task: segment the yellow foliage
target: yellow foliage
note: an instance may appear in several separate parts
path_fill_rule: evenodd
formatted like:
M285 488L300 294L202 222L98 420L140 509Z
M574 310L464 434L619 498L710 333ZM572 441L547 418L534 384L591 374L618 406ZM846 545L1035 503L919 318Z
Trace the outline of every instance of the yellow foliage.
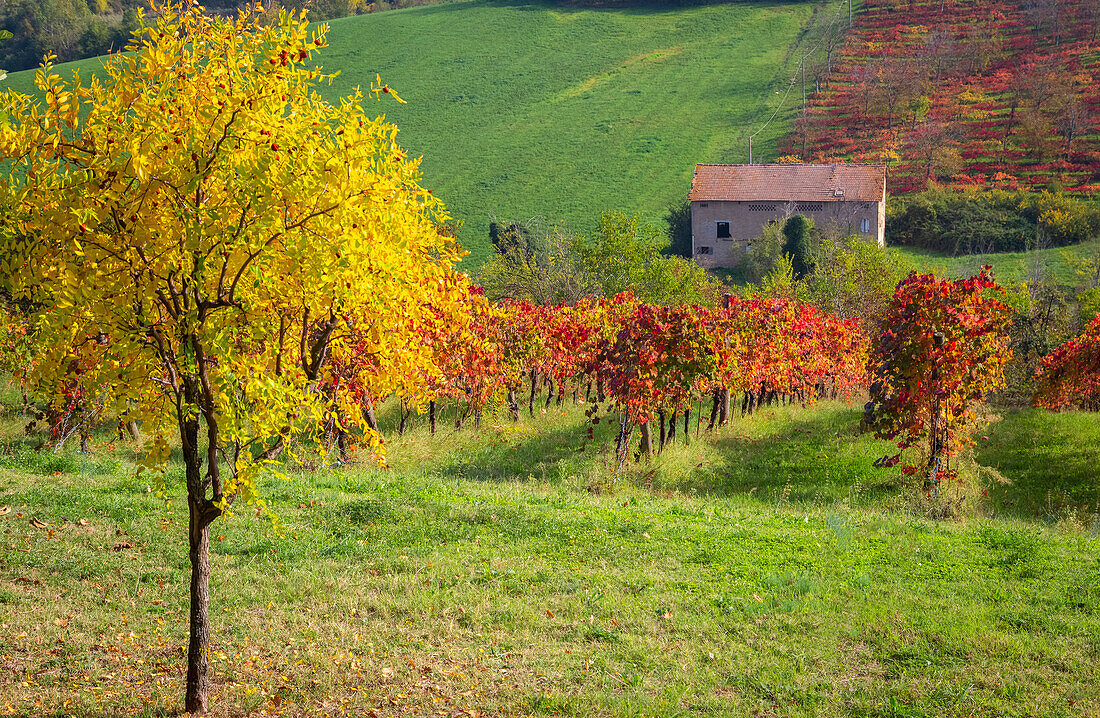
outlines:
M313 431L335 411L349 424L359 420L358 406L327 370L329 359L351 350L373 356L371 385L386 393L427 373L428 351L413 351L424 312L458 312L466 288L453 272L460 250L435 228L448 217L442 204L420 185L419 162L408 158L396 141L397 127L365 113L361 101L398 96L380 81L334 105L321 99L316 87L331 80L312 60L325 45L325 26L309 26L303 14L283 12L260 23L259 4L231 18L207 18L196 3L155 6L155 19L135 36L131 53L111 56L100 79L63 81L48 63L35 76L43 102L7 92L10 123L0 129L0 154L13 168L0 183L3 211L0 268L11 295L34 302L30 336L38 351L34 378L46 392L72 380L109 394L119 414L141 422L149 441L148 467L164 466L170 433L182 439L190 497L225 510L234 497L262 506L255 478L271 461L270 447ZM71 360L83 344L99 337L106 359L73 374ZM218 474L219 453L232 468L227 479Z

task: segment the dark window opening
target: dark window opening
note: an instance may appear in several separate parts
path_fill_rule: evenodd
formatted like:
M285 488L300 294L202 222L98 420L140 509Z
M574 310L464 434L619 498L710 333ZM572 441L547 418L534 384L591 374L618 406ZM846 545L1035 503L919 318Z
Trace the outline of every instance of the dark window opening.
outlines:
M717 237L721 239L727 239L731 237L730 230L730 226L729 222L717 222Z
M704 255L708 255L712 254L712 248L708 246L699 246L699 254Z

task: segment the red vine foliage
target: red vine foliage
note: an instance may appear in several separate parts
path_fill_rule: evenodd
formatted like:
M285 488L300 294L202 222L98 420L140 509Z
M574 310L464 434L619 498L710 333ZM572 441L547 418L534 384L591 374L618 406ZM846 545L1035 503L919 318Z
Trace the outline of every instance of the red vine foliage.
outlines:
M716 366L715 337L708 312L700 307L667 307L639 305L629 317L607 352L607 362L616 369L611 373L608 388L610 394L632 423L645 423L651 420L655 411L676 412L686 407L698 388L714 375Z
M891 162L890 193L897 194L921 190L934 181L961 186L977 185L1010 189L1047 186L1054 179L1069 190L1085 194L1094 192L1100 182L1100 137L1093 130L1100 121L1100 11L1091 0L1063 0L1047 3L1007 3L996 0L864 0L854 26L824 64L820 80L793 132L778 143L778 152L809 162L845 161Z
M1011 356L1007 331L1012 310L996 296L1004 291L995 283L991 268L986 265L977 276L960 280L941 280L930 274L911 274L898 285L882 324L882 330L870 359L871 384L868 411L878 437L898 441L899 453L881 458L875 465L892 466L902 463L904 474L912 475L925 471L925 489L935 495L947 482L959 479L952 460L963 447L973 443L969 431L976 421L975 404L1004 384L1004 368Z
M1038 385L1032 403L1037 407L1058 410L1069 408L1078 408L1093 411L1100 411L1100 315L1096 316L1081 335L1066 342L1044 358L1037 372Z

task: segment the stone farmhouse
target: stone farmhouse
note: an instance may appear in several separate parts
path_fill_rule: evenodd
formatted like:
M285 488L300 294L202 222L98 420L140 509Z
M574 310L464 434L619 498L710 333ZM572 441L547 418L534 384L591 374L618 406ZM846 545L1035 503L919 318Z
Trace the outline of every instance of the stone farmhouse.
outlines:
M692 253L696 261L705 268L734 267L742 262L753 241L769 223L784 221L795 214L806 215L818 228L831 224L843 235L858 234L884 247L886 183L886 165L854 164L807 165L712 165L698 164L695 168L691 191Z

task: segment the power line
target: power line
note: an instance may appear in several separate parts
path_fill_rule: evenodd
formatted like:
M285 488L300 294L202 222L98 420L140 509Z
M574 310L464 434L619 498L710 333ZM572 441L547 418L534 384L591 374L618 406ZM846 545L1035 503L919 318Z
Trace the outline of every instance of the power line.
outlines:
M822 39L835 30L836 26L840 20L845 3L849 4L849 12L851 8L851 0L840 0L836 12L825 31L818 40L817 44L810 50L804 53L800 59L798 67L802 70L804 79L804 64L807 58L817 52L821 46ZM749 152L749 164L752 164L752 139L765 130L784 107L791 90L795 86L796 78L792 78L780 102L764 125L754 133L748 136ZM805 94L803 88L803 104L805 110Z

